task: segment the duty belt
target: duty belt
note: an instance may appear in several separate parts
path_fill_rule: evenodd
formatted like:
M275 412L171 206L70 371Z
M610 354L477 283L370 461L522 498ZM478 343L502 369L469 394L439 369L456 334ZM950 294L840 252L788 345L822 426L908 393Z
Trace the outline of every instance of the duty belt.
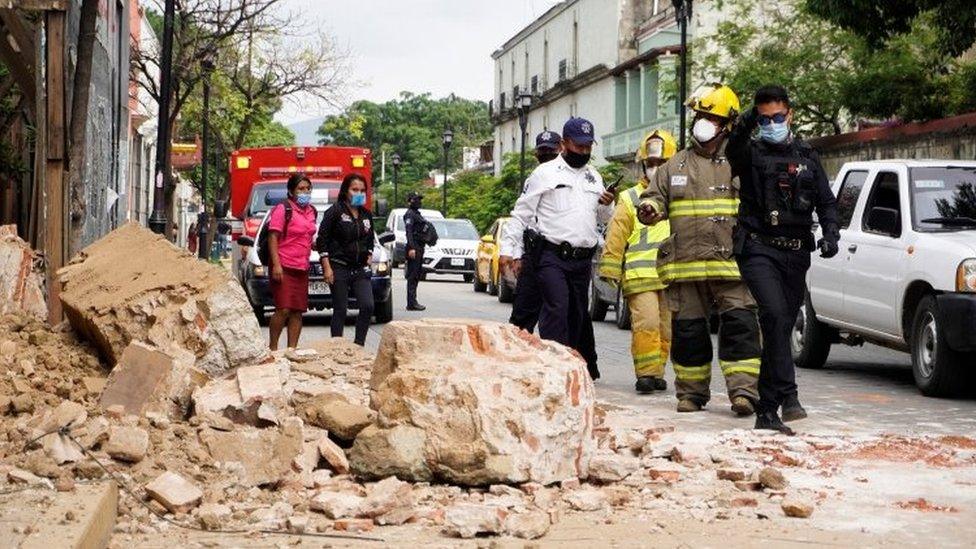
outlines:
M778 236L770 236L754 233L750 233L748 237L752 240L758 241L764 244L781 250L794 251L802 250L804 242L803 239L795 238L790 238Z
M560 244L556 244L548 240L543 240L543 248L555 252L560 259L567 260L580 260L591 259L594 255L597 247L583 248L574 247L566 242Z

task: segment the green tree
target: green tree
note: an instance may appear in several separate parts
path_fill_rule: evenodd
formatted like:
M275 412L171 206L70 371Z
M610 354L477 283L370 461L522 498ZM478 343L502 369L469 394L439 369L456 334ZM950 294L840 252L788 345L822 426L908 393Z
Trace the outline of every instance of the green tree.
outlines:
M343 112L326 118L318 132L321 137L320 143L327 145L358 146L370 148L376 157L383 151L399 153L402 161L400 179L408 182L426 179L431 171L442 169L443 161L442 134L445 128L453 129L454 139L449 156L450 165L454 170L459 166L463 147L477 146L491 138L492 130L486 103L452 96L433 100L430 94L417 94L402 92L399 98L379 104L368 101L357 101ZM378 179L379 162L374 164L374 177Z

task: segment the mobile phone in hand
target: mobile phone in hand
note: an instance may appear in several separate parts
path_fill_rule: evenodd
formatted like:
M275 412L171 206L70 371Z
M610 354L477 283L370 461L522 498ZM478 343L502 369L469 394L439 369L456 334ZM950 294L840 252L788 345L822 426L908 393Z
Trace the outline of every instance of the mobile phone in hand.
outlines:
M622 181L624 175L620 175L613 183L606 187L606 191L613 193L616 193L616 191Z

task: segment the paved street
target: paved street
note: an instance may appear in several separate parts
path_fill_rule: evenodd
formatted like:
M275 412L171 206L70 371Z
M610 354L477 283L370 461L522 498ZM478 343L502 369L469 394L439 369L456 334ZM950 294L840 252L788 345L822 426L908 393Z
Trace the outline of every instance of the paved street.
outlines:
M798 370L801 399L811 415L810 419L793 424L795 428L810 432L864 434L879 431L910 434L970 434L976 431L976 399L971 397L959 400L935 399L922 396L913 383L909 355L870 345L859 347L836 346L826 367L823 371ZM629 351L629 332L616 328L612 310L606 321L596 324L595 330L602 377L596 384L602 400L623 405L644 406L657 417L673 418L676 423L712 430L751 426L751 420L736 419L730 411L722 377L716 361L713 373L713 398L704 413L678 415L674 411L673 372L668 368L669 391L666 395L639 396L633 392L634 380ZM495 297L473 292L472 286L453 276L434 276L420 284L419 295L428 310L422 313L405 311L403 271L399 269L394 272L395 319L431 317L459 317L501 321L507 321L511 305L500 304ZM328 314L314 314L306 319L303 341L329 337ZM373 326L366 345L375 350L383 326ZM352 338L353 327L347 325L345 337Z

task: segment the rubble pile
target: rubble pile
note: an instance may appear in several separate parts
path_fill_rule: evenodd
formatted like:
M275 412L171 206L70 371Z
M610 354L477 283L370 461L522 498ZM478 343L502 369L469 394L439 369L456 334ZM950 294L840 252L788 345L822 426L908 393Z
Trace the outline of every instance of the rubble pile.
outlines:
M9 313L22 312L38 319L46 318L47 312L43 290L43 280L41 259L26 242L18 237L15 225L0 226L0 315Z
M112 232L85 249L58 273L63 286L61 298L67 316L73 328L96 347L109 364L115 366L131 342L140 342L167 352L188 352L195 357L195 368L209 375L218 375L234 367L257 362L266 356L264 340L240 284L222 268L201 262L186 251L174 246L163 238L136 224L130 223Z

